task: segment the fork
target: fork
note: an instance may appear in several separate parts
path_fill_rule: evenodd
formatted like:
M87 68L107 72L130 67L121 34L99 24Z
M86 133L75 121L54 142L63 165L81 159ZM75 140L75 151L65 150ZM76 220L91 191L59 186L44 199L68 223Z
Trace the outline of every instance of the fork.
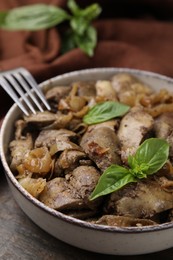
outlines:
M44 110L42 106L41 107L41 102L43 103L47 110L51 109L43 93L37 84L37 83L29 71L24 68L21 67L13 70L2 72L0 74L0 84L2 87L15 102L27 117L30 113L28 111L28 110L35 114L37 113L37 109L39 109L39 111L44 112Z

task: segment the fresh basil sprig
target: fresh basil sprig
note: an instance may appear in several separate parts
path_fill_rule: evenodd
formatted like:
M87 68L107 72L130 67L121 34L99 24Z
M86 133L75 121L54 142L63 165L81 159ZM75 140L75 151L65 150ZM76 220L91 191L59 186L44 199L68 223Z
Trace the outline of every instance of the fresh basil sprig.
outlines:
M84 9L79 8L79 7L75 2L74 0L69 0L67 5L73 15L70 21L71 28L72 28L74 32L75 32L79 35L84 35L85 31L87 31L88 28L91 21L97 17L100 14L101 10L99 5L97 4L93 4L89 6Z
M83 118L83 122L89 125L92 124L94 124L102 122L107 121L116 117L122 116L127 113L130 108L130 107L124 104L118 102L112 101L107 101L105 102L99 103L92 107L89 111Z
M51 5L41 4L37 4L19 7L6 11L0 11L0 28L7 30L28 30L33 31L50 28L59 24L66 21L70 23L67 31L63 32L62 39L62 49L61 54L70 50L70 49L78 47L85 52L88 56L93 56L97 41L97 33L95 29L91 24L92 20L98 17L101 12L101 7L97 4L93 4L83 9L78 6L74 0L68 0L67 6L68 6L70 12L66 11L61 8Z
M70 10L72 14L70 21L70 27L66 32L63 37L62 48L62 53L64 53L76 47L78 47L85 52L88 56L92 57L94 54L94 50L96 46L97 42L97 32L95 28L91 25L92 20L97 18L101 12L101 7L97 4L95 3L89 6L84 9L82 9L78 6L74 0L69 0L67 4L67 5Z
M138 179L146 178L151 175L155 173L160 169L161 169L166 162L168 158L169 152L169 144L165 140L157 138L151 138L146 140L141 144L137 150L136 154L133 156L129 156L128 160L129 168L127 168L114 164L108 167L101 176L98 183L95 188L90 197L90 200L94 200L98 197L114 192L120 189L129 183L138 181Z

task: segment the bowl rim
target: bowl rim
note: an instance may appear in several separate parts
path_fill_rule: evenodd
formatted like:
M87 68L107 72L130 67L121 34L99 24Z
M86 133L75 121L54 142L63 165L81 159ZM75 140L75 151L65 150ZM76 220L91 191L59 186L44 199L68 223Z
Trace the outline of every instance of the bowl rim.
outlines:
M3 137L5 133L6 125L10 117L12 112L18 109L17 104L13 104L6 114L2 123L0 134L0 154L3 167L5 171L6 178L11 182L24 197L40 209L53 216L71 224L79 226L84 228L96 230L104 232L119 233L144 233L148 232L159 231L171 228L173 228L173 222L169 222L161 224L151 226L135 227L119 227L95 224L84 221L86 220L81 220L67 215L49 207L44 204L35 198L22 187L16 179L10 169L6 159L5 154L3 150ZM66 79L69 77L78 75L79 73L82 74L101 72L105 72L106 71L112 73L116 73L125 72L137 75L140 75L160 79L168 82L173 84L173 79L167 76L161 75L161 74L144 70L135 69L127 68L121 68L111 67L107 68L104 67L100 68L94 68L79 70L74 71L65 73L51 78L39 84L39 86L44 88L44 86L49 85L55 81Z

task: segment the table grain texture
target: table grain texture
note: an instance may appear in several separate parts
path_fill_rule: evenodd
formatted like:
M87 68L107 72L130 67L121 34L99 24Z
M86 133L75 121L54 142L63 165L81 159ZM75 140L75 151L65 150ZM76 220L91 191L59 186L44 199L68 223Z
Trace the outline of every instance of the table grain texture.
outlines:
M89 260L99 259L114 260L112 259L121 260L142 260L146 259L169 260L173 260L173 248L163 251L151 254L134 256L118 256L106 255L90 252L76 248L65 243L60 241L48 234L37 226L25 215L19 207L14 199L10 190L7 183L3 170L1 170L0 183L0 260L42 260Z

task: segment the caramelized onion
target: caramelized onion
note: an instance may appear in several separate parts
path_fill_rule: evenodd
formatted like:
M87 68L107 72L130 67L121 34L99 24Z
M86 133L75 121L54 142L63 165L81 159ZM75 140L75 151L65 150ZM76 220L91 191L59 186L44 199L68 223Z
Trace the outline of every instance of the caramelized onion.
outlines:
M45 147L40 147L42 148L37 148L32 150L25 155L23 165L24 163L24 167L31 172L41 174L39 175L44 176L51 170L52 160L50 154L47 148Z
M37 198L44 189L46 185L46 180L42 178L34 179L28 176L27 177L20 179L19 182L22 186L24 188L34 197Z
M149 113L151 116L156 117L162 114L163 113L169 112L173 112L173 103L167 104L163 103L165 104L160 104L152 108L146 108L146 109L145 111Z

